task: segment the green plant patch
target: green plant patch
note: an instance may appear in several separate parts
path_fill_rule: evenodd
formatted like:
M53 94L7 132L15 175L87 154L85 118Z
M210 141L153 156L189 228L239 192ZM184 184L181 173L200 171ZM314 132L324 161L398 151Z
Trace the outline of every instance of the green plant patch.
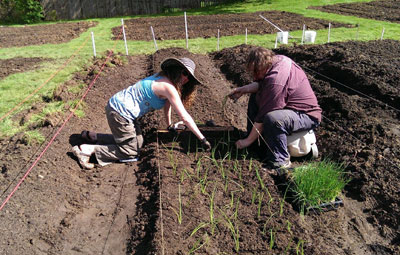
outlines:
M317 208L326 203L334 202L341 193L346 184L349 182L349 179L344 171L344 165L327 160L322 160L324 161L310 163L304 166L296 167L290 175L288 188L291 193L293 193L294 201L299 207L300 211L304 213L307 208Z

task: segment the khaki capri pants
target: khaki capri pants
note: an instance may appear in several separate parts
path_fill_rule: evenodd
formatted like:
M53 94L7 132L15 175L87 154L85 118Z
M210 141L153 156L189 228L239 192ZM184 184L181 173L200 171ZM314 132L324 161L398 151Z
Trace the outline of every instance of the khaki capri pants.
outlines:
M143 145L143 139L142 132L136 120L128 120L120 115L119 113L114 110L107 104L105 109L108 123L111 130L112 134L97 134L97 138L98 142L95 146L95 155L98 163L102 166L121 160L125 160L138 157L140 149Z

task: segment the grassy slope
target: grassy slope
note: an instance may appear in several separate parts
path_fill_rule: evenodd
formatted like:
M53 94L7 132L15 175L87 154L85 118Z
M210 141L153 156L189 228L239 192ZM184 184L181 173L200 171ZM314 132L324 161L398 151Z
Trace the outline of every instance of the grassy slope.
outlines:
M17 57L35 57L52 58L51 62L44 63L41 69L11 75L0 81L0 118L38 87L50 80L40 91L25 104L23 108L28 108L31 103L38 100L44 95L50 95L55 87L70 79L74 73L80 71L93 58L93 50L89 32L94 32L96 44L97 57L109 49L125 53L124 41L112 41L111 28L121 25L121 18L108 18L106 19L91 19L100 23L96 26L90 29L79 37L67 43L0 49L0 59L7 59ZM397 39L400 33L400 24L365 19L326 13L307 9L308 6L356 2L366 2L370 0L272 0L272 4L267 4L266 1L249 0L245 2L187 11L189 21L191 15L200 15L230 13L252 12L266 10L278 10L298 13L304 16L360 25L358 29L339 28L331 30L331 42L336 41L354 40L358 34L358 40L374 40L380 38L383 26L385 30L385 38ZM216 50L217 38L202 39L198 38L189 40L189 50L196 53L205 53ZM153 42L135 41L128 41L129 54L152 54L155 50ZM248 35L248 43L270 48L274 46L275 35ZM0 136L11 135L18 130L17 125L8 118L0 122ZM244 35L220 38L220 49L244 43L245 39ZM158 42L158 48L177 47L185 47L185 40L170 40ZM327 30L319 30L317 36L316 43L327 43ZM295 37L301 37L301 31L291 31L291 35ZM76 55L64 69L63 66L76 51ZM183 15L182 11L170 15ZM57 72L54 78L50 78ZM126 19L131 17L123 17Z

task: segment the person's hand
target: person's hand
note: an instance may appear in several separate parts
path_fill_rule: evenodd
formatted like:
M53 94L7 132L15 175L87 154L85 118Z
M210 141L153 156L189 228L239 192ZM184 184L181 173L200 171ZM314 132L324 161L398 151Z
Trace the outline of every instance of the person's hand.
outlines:
M228 94L229 98L235 101L239 99L243 94L241 90L241 88L237 88L235 89L231 92Z
M243 149L248 147L249 145L250 147L250 143L246 140L248 139L241 139L237 141L236 142L235 144L238 149Z
M206 151L207 151L207 152L211 150L211 145L207 140L206 138L203 138L201 141L202 148Z
M178 134L176 133L178 133L176 128L174 124L172 124L168 126L167 129L170 133L174 135L174 136Z

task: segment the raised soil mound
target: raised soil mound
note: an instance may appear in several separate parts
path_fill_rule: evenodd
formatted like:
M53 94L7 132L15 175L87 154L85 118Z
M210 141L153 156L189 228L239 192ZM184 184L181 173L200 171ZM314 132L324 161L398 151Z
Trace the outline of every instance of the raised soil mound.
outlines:
M251 160L252 152L238 151L232 145L240 136L246 122L247 100L242 98L235 103L229 100L223 105L226 94L234 87L246 84L250 79L243 66L248 52L253 46L241 45L207 55L192 54L181 48L162 49L149 56L128 57L127 64L107 65L86 98L86 117L73 118L67 124L31 174L0 213L0 229L4 237L0 242L0 249L6 254L44 253L51 254L68 254L79 252L90 254L160 254L219 254L300 254L399 254L400 184L399 158L400 124L398 82L400 75L396 68L399 57L399 41L382 41L337 43L275 49L276 53L289 55L306 71L323 111L324 118L320 127L316 129L317 141L322 156L343 163L352 179L343 193L344 207L322 214L301 216L285 198L285 193L280 189L279 180L261 169L257 156ZM198 148L198 140L184 131L175 139L160 131L165 128L162 111L151 113L141 119L146 141L139 163L115 164L83 172L70 152L72 145L83 143L78 134L86 129L109 133L104 114L104 108L110 96L147 75L157 72L161 61L170 56L188 56L197 63L196 75L205 84L198 87L196 100L189 112L216 147L213 153L207 153ZM22 136L17 135L9 139L1 139L0 183L2 199L8 194L33 160L39 147L25 144ZM95 75L91 67L87 76L74 78L90 84ZM41 131L50 136L55 132L57 124L44 127ZM203 124L212 119L218 127L207 129Z

